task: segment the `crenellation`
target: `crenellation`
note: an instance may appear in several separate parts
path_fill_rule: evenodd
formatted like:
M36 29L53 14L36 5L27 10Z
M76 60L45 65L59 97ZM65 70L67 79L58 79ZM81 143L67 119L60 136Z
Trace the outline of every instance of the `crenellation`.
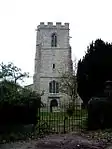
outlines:
M53 27L53 22L49 22L46 24L50 27Z
M44 22L40 22L40 27L44 27L45 26Z
M40 22L40 25L37 26L38 30L40 28L46 28L44 29L50 28L54 28L54 29L58 28L63 29L69 29L69 23L64 23L64 24L63 26L61 22L56 22L56 24L53 24L53 22L47 22L47 24L43 23L45 22Z
M56 22L56 26L57 28L61 28L61 24L62 26L61 22Z
M40 25L44 25L44 22L40 22Z
M65 27L68 28L69 28L69 23L64 23Z

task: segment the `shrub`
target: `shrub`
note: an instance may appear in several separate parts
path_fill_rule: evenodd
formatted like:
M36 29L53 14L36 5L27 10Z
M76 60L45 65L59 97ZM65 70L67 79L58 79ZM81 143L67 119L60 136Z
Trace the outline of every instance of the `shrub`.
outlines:
M89 104L88 107L88 129L98 129L111 128L112 126L112 120L111 116L112 114L112 102L106 99L107 98L103 99L105 98L101 98L98 100L93 99Z

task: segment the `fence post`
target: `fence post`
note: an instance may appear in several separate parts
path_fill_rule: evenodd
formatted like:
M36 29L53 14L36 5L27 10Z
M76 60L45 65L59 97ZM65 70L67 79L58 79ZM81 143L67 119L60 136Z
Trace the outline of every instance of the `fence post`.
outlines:
M65 117L64 120L64 133L66 133L66 130L65 123L67 119L66 115Z

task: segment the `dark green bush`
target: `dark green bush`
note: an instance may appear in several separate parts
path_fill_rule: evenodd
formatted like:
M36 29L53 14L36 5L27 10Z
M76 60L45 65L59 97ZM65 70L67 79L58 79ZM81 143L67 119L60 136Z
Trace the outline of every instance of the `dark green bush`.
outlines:
M89 103L88 108L88 129L99 129L112 128L112 101L110 101L105 98L102 98L98 100L94 100L94 99Z

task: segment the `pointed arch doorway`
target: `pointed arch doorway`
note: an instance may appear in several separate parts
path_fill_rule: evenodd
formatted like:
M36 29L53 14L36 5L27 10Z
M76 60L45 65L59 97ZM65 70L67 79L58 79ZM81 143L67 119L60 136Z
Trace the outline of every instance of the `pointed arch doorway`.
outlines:
M55 110L59 108L59 98L53 97L55 98L50 98L50 112L53 112L54 110L55 108Z

